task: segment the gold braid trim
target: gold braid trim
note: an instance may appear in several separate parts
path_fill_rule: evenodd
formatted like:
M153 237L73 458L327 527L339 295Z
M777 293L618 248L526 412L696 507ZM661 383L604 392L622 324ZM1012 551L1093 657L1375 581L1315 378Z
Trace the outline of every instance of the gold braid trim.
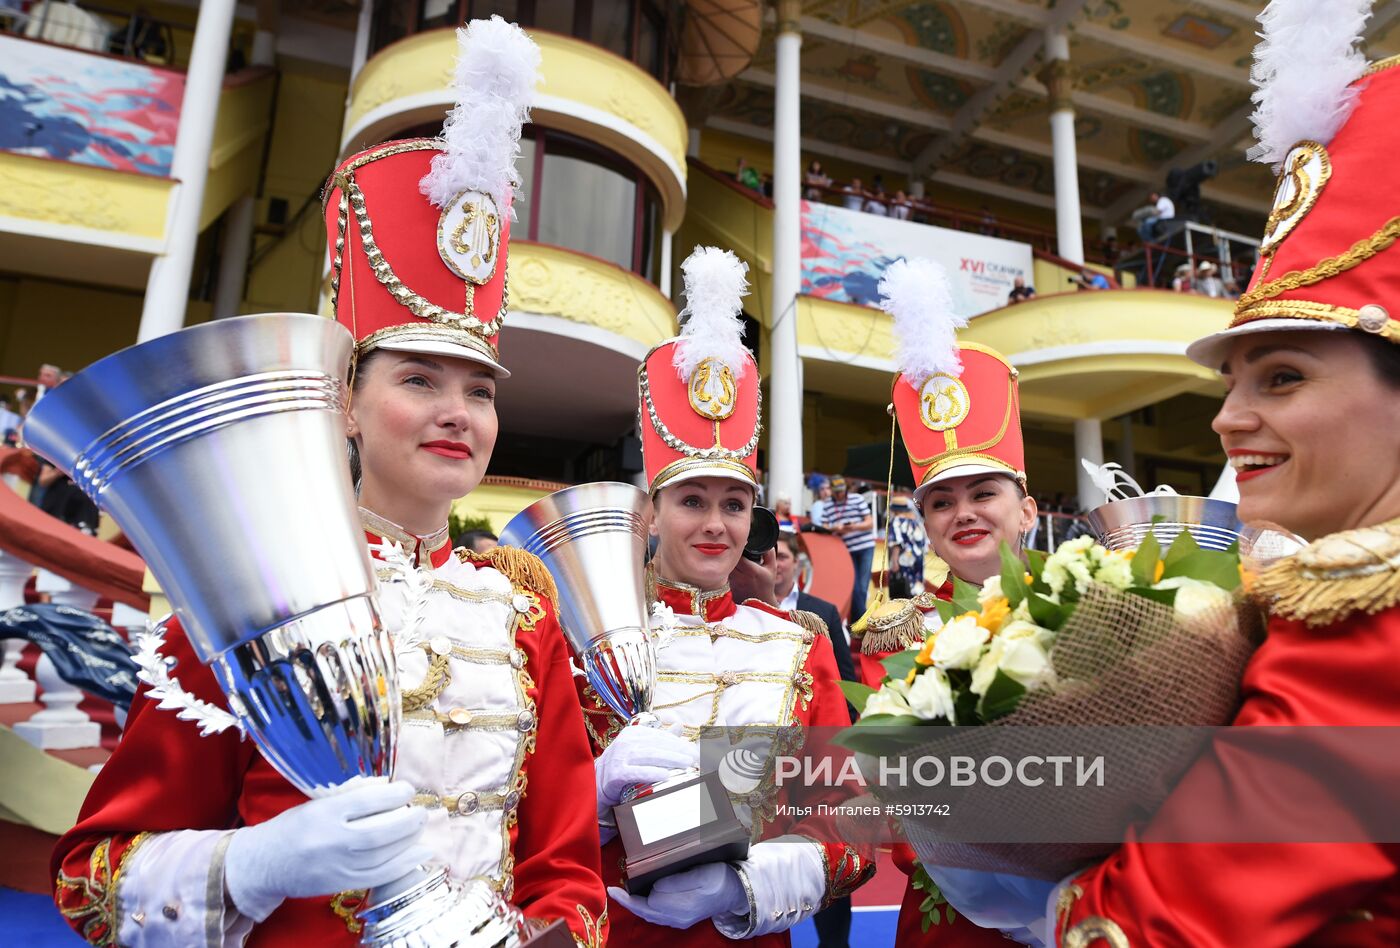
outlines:
M817 636L830 638L830 631L821 617L814 613L801 610L791 610L788 614L790 620L805 630Z
M428 707L432 704L452 680L450 668L450 653L442 655L436 654L428 643L424 643L422 647L429 657L429 666L423 682L417 687L403 691L401 695L401 704L403 712L408 713L419 711Z
M599 917L595 920L587 909L581 905L576 905L576 909L581 918L585 936L574 935L575 944L581 948L602 948L607 944L608 924L608 917L606 904Z
M1130 943L1125 933L1119 925L1110 919L1099 916L1090 916L1069 929L1063 937L1061 948L1087 948L1100 942L1104 942L1111 948L1131 948Z
M79 895L79 904L71 908L60 907L61 914L73 925L81 924L81 936L91 944L99 947L115 945L120 924L118 917L118 886L121 875L132 854L153 834L142 831L133 838L114 869L110 865L110 848L113 840L109 837L96 844L89 858L88 872L86 876L69 876L60 870L56 880L55 893L58 898L71 891Z
M342 891L330 899L330 907L333 913L345 923L348 933L359 934L363 929L363 922L357 917L357 913L364 905L368 895L368 889Z
M878 605L862 618L861 652L866 655L897 651L925 642L923 614L912 601L904 599L896 599Z
M1393 217L1375 233L1357 242L1347 251L1334 257L1326 258L1307 270L1292 271L1274 280L1264 283L1240 297L1237 303L1236 312L1241 313L1263 300L1278 296L1283 293L1321 282L1353 268L1391 247L1400 237L1400 217Z
M1344 531L1321 538L1299 552L1270 566L1248 585L1250 594L1265 603L1271 613L1289 619L1305 621L1311 627L1330 625L1354 612L1373 614L1400 603L1400 518L1380 525Z
M478 566L488 566L502 573L516 586L522 586L545 597L551 604L557 614L559 608L557 588L551 574L540 559L535 555L515 547L499 546L482 555L461 547L455 551L461 561Z

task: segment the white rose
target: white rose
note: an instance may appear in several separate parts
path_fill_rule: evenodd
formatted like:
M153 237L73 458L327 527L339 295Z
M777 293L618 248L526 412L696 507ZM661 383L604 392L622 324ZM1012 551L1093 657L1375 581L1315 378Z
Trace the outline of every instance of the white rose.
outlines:
M984 695L1000 670L1028 688L1053 680L1053 672L1049 665L1047 649L1054 634L1030 622L1014 621L1007 624L998 635L994 636L988 648L973 671L971 689L977 695Z
M914 713L922 719L929 720L943 718L954 724L954 700L950 684L945 673L940 668L928 668L917 675L908 692L908 704Z
M983 606L992 601L1003 596L1001 578L1000 573L987 579L982 586L978 594L977 599L978 603Z
M1036 638L1022 638L1009 641L1000 661L999 670L1030 690L1045 684L1053 683L1054 676L1046 650Z
M1159 582L1152 588L1177 590L1174 605L1175 611L1184 622L1190 623L1200 618L1204 614L1232 603L1234 598L1233 594L1211 583L1186 577L1172 577Z
M1032 622L1019 619L1014 619L1004 625L996 638L1005 639L1009 641L1026 638L1034 638L1038 640L1046 630Z
M907 687L903 681L891 681L869 696L862 712L862 717L879 714L900 715L910 715L914 713L904 695Z
M933 665L938 668L972 669L977 663L988 637L987 633L971 616L964 616L953 620L938 631L930 657Z

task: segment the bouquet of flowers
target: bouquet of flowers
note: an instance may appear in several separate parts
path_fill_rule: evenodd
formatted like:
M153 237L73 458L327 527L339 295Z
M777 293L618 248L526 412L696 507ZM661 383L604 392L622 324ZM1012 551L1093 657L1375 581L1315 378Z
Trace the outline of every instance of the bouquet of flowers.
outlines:
M886 677L878 689L848 682L842 688L862 714L836 741L866 756L918 755L925 750L1015 756L1043 753L1045 739L1095 725L1093 740L1117 765L1113 786L1087 801L1071 793L1056 796L1012 785L963 802L957 827L922 807L904 808L903 827L921 862L1055 880L1111 852L1129 825L1154 813L1201 747L1143 739L1136 725L1177 726L1176 732L1228 723L1235 713L1243 668L1258 642L1257 616L1237 597L1241 576L1238 549L1204 550L1184 528L1165 552L1150 530L1136 550L1112 551L1087 536L1065 542L1051 556L1030 550L1024 563L1003 546L1001 572L979 589L955 580L951 602L938 602L939 624L929 617L925 641L885 659ZM929 792L871 781L873 793L890 803L927 803ZM943 904L925 875L926 912L937 913ZM1048 843L1028 839L1042 827L1054 828Z

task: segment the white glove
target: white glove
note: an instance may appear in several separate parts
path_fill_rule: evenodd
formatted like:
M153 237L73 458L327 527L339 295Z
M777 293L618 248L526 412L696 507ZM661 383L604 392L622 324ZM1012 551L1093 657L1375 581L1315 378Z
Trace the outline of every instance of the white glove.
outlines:
M708 863L658 880L646 897L635 896L618 887L610 887L607 891L614 900L643 920L658 925L687 930L698 922L715 917L737 916L748 912L748 899L737 872L726 863Z
M624 793L630 786L655 784L670 778L676 772L699 767L699 750L697 745L664 729L641 725L632 725L624 728L595 761L598 819L603 826L612 826L611 809L621 801Z
M981 927L1000 930L1010 938L1023 944L1041 944L1038 934L1044 931L1049 896L1056 887L1056 883L1008 874L926 865L926 869L949 903L970 921Z
M356 779L332 796L306 801L265 822L235 830L226 852L224 868L225 888L240 913L261 923L286 899L331 895L348 890L367 889L395 881L432 858L432 852L420 839L429 815L423 808L407 806L415 793L412 784L379 778Z

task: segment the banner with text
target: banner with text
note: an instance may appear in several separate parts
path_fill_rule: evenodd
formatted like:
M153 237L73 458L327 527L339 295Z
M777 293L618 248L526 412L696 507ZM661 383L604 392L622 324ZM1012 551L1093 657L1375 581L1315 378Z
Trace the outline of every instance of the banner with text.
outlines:
M802 202L802 294L818 298L876 307L878 300L878 286L884 270L899 258L925 257L940 263L947 271L955 306L960 316L969 317L1005 306L1016 276L1031 282L1033 257L1030 245L1002 239L900 220L813 202Z

